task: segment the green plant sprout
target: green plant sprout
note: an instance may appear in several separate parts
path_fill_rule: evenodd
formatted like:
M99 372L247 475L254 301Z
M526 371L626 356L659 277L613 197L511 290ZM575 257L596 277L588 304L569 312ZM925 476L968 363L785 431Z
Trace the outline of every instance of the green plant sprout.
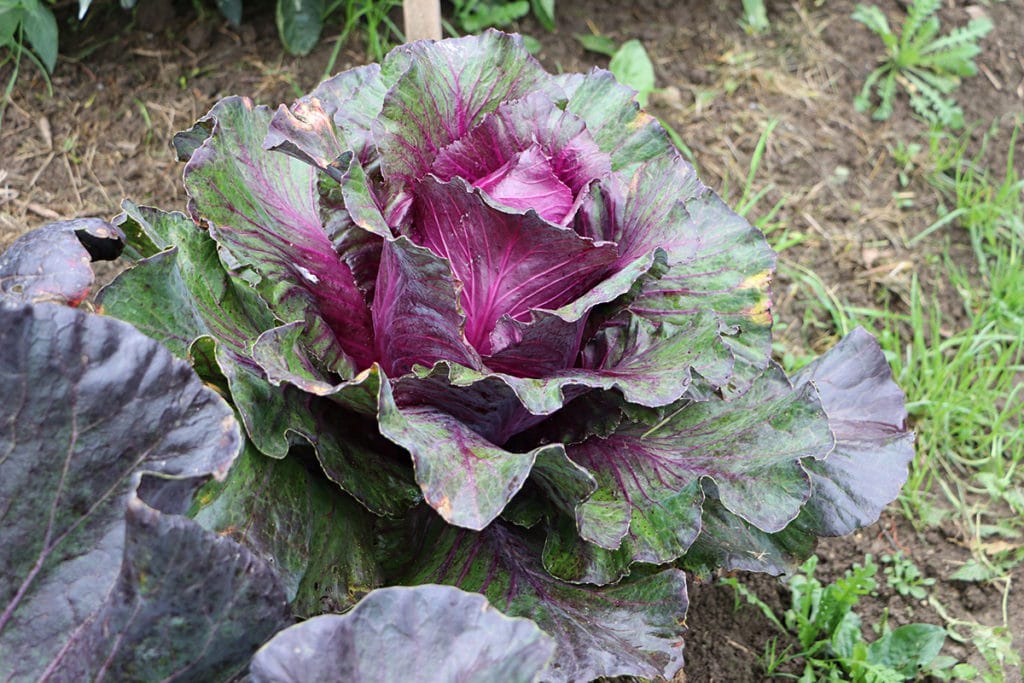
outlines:
M883 554L880 559L886 565L883 570L888 586L897 591L901 596L922 600L928 596L928 588L934 585L936 580L930 577L926 578L921 572L912 559L905 557L900 551L895 554Z
M975 75L977 70L974 60L981 50L977 42L991 30L992 24L988 18L975 18L965 27L956 28L944 36L939 36L940 22L936 14L942 0L912 0L898 36L894 33L882 11L876 6L858 5L851 17L864 24L878 35L885 45L888 55L884 62L870 73L854 102L858 111L865 112L872 108L871 92L873 88L880 102L871 114L875 120L886 120L892 115L897 83L910 95L910 104L914 111L931 123L954 128L964 127L963 112L951 96L963 77Z
M951 658L938 656L947 635L945 629L935 625L916 623L889 628L884 617L874 628L880 635L870 644L864 638L861 618L853 609L863 596L872 594L877 587L876 575L879 567L868 554L863 564L856 564L834 583L824 584L813 576L819 559L815 556L810 557L789 580L792 597L791 605L780 618L768 605L735 578L724 578L721 582L732 587L736 594L737 609L741 598L761 611L780 632L797 640L799 651L791 646L779 652L777 639L768 643L762 661L767 675L782 676L777 670L786 663L802 658L804 666L800 681L851 681L855 683L899 682L913 679L921 673L941 676L957 663Z
M341 30L334 42L334 46L321 78L325 80L334 73L336 63L342 47L352 33L361 26L365 36L367 54L374 60L379 60L397 43L404 42L404 35L397 25L390 19L390 12L401 5L401 0L335 0L325 9L325 17L343 8L345 19Z
M943 671L933 671L931 675L940 680L954 680L977 681L981 683L1003 683L1008 680L1008 668L1021 666L1021 657L1013 642L1013 637L1008 625L1008 611L1007 606L1011 583L1008 579L1004 584L1004 590L1002 598L1002 626L992 626L955 617L933 594L928 599L930 605L940 616L947 625L947 633L951 639L961 644L973 646L984 660L983 669L967 663L961 663Z
M444 22L447 32L454 36L462 33L477 33L489 27L504 28L525 17L532 11L534 17L547 31L555 30L555 0L452 0L452 17L456 26Z
M761 34L768 30L770 26L767 16L764 0L742 0L743 10L743 17L741 24L748 33L755 34Z
M58 44L57 25L52 12L39 0L0 0L0 67L13 64L0 104L0 123L20 72L21 60L24 56L34 63L42 74L48 90L53 91L49 78L56 64Z

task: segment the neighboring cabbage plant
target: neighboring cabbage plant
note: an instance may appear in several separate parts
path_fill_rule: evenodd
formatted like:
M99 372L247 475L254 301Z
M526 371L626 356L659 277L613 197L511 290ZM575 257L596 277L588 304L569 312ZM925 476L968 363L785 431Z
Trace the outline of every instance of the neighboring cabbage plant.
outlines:
M174 137L189 197L187 215L126 204L112 231L123 231L132 265L98 295L99 312L128 322L190 364L207 385L229 400L244 430L240 455L194 495L171 486L175 510L269 565L294 619L346 611L377 586L443 584L482 594L506 616L529 618L554 641L511 620L510 634L478 648L492 681L502 656L547 667L507 669L501 680L586 680L601 676L672 676L682 665L687 570L703 576L719 568L784 573L810 555L819 536L841 535L872 522L900 490L913 449L902 396L874 339L858 329L793 378L772 362L770 284L776 258L764 237L700 182L659 125L608 72L550 76L514 37L492 31L481 36L400 46L379 64L345 71L276 113L238 97L222 100L193 128ZM414 672L425 645L382 645L374 660L371 637L348 631L373 626L385 637L388 614L407 625L413 612L445 624L434 602L450 600L452 629L473 634L492 630L468 616L468 596L426 592L407 599L395 593L374 600L399 612L359 607L344 625L313 619L261 650L250 671L257 680L292 680L274 671L306 671L311 676L385 675L348 660ZM8 272L40 272L24 254ZM390 663L399 651L414 659Z

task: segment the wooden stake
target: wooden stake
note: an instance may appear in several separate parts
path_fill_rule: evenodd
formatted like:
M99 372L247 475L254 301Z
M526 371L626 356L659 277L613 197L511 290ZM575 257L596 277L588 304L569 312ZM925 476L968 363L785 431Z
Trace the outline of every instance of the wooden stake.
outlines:
M442 32L440 8L440 0L404 0L403 5L404 24L406 40L410 42L427 39L440 40L442 36Z

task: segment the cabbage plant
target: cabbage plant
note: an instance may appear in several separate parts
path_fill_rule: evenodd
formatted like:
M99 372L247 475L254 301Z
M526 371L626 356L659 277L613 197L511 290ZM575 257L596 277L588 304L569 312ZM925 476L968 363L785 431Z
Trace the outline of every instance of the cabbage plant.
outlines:
M682 667L687 572L702 576L723 568L784 574L811 554L818 537L844 534L874 521L905 480L913 446L902 395L874 338L859 328L792 378L771 360L771 280L776 258L763 236L699 181L661 127L607 71L551 76L527 53L518 37L490 31L482 36L404 45L376 64L340 73L294 103L273 111L240 97L226 98L175 141L189 198L187 213L169 213L128 203L104 234L123 234L131 266L98 295L98 312L127 322L192 366L207 388L228 400L241 426L230 462L185 475L137 462L143 483L122 488L130 513L149 497L193 527L244 549L279 593L287 614L259 622L274 627L302 618L260 650L250 670L257 680L388 675L384 665L444 680L474 670L482 680L583 680L604 676L670 677ZM415 621L410 613L450 627L445 639L465 638L494 667L426 670L428 637L386 646L390 623ZM441 584L479 594L511 619L508 634L468 616L481 606L459 591L380 595L373 588ZM34 301L26 275L43 271L25 246L0 267L8 295ZM203 662L217 638L179 645L125 639L124 661L167 647ZM22 641L17 622L0 620L0 645ZM241 671L255 646L249 638L229 651ZM343 625L316 615L343 612L359 603ZM159 600L185 599L189 590L167 591ZM20 597L7 612L30 617ZM501 669L503 659L538 666ZM484 646L465 634L494 634ZM93 228L76 233L88 247Z

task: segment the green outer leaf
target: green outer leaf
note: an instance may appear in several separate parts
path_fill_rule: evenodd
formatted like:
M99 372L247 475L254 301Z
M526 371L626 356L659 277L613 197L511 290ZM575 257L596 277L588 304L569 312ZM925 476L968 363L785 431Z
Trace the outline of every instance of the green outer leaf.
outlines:
M372 180L367 176L366 171L354 157L346 171L342 176L340 182L345 208L354 224L367 231L386 239L392 236L391 231L384 219L381 207L372 184Z
M422 526L411 527L400 542L413 549L406 569L392 578L399 584L441 583L484 594L494 606L510 616L526 616L554 638L558 645L554 659L542 676L545 681L587 681L602 676L672 677L681 667L683 623L688 602L683 572L671 569L604 588L570 585L551 577L540 564L541 543L519 528L496 521L480 534L453 528L433 516Z
M311 681L416 681L420 683L447 683L453 680L468 683L525 683L535 681L554 651L555 642L528 619L506 617L489 605L483 596L447 586L385 587L371 592L347 615L321 615L281 632L254 656L251 671L255 683L299 683Z
M658 564L673 561L685 553L700 532L700 510L706 494L719 500L732 512L767 532L779 531L795 518L811 493L810 479L800 463L805 458L823 458L835 444L813 386L793 390L779 368L773 366L741 397L727 401L713 397L703 402L683 402L653 426L642 422L623 425L607 439L594 438L568 448L569 458L592 473L598 483L598 490L577 508L576 517L582 538L612 551L626 543L631 560Z
M349 265L340 259L323 226L316 169L285 155L261 149L272 116L265 107L256 107L247 99L234 97L221 100L195 128L202 130L212 125L212 132L192 153L184 172L190 212L197 221L209 222L212 236L232 256L231 269L258 274L259 288L274 314L283 322L305 320L309 329L308 344L320 359L340 359L339 347L353 360L327 369L349 376L373 363L373 339L368 305ZM192 135L185 147L192 147Z
M98 304L105 313L126 320L151 337L159 340L179 357L185 357L190 343L202 336L209 336L242 362L256 337L265 330L276 326L276 320L264 302L247 283L227 273L221 263L216 244L209 234L180 212L167 213L147 207L139 207L127 200L122 205L124 213L115 220L129 237L131 246L148 256L137 262L101 291Z
M417 480L427 502L450 524L476 530L483 529L497 517L526 480L537 457L564 452L561 444L539 447L525 453L513 453L497 446L475 432L453 416L429 406L399 407L394 403L388 383L382 383L379 423L381 434L409 451L413 459Z
M372 554L372 520L365 510L322 478L315 476L294 457L283 460L269 459L250 445L234 465L224 482L211 482L198 493L189 515L205 528L232 539L261 557L271 559L284 584L293 613L301 619L327 611L342 612L354 606L359 596L382 584L379 570Z
M591 391L574 398L566 403L565 409L561 410L514 438L513 443L556 442L568 445L582 442L592 437L606 438L616 430L624 418L625 401L618 392ZM571 513L575 510L575 503L565 511Z
M771 352L771 316L770 284L775 268L775 255L762 233L732 211L710 190L682 201L700 240L699 247L691 259L670 263L668 272L660 279L645 286L643 292L628 306L631 310L652 321L684 324L697 310L712 310L720 317L722 338L735 356L734 372L727 389L734 392L743 392L768 364Z
M300 433L316 450L316 456L328 478L377 515L400 516L421 500L409 469L407 456L381 436L372 420L357 416L348 410L340 410L330 401L305 397L314 427ZM358 401L364 400L366 388L355 380L346 390L359 394ZM363 383L373 386L378 381L371 369ZM334 402L339 402L338 397L331 397Z
M305 55L312 51L319 39L323 24L324 4L323 0L277 0L276 15L276 21L280 38L283 45L288 52L294 55Z
M376 417L378 409L378 397L381 383L386 381L378 365L374 364L351 380L335 384L329 383L310 358L303 344L305 331L301 323L296 322L279 326L262 334L253 346L252 356L266 374L268 381L275 386L292 385L307 393L330 398L334 402L362 416Z
M0 650L6 654L0 664L0 678L39 673L57 656L81 621L96 613L118 577L118 560L124 547L124 504L132 495L141 472L154 472L168 478L224 477L241 446L241 432L224 401L202 385L188 366L126 323L51 304L13 308L0 306L0 388L6 398L0 404L0 497L5 503L1 526L5 549L0 558Z
M595 68L585 75L570 74L553 77L556 83L564 89L569 98L566 109L586 121L588 129L601 150L611 155L613 170L619 171L627 178L644 162L668 154L675 154L675 148L661 124L652 116L641 110L634 98L635 91L619 83L611 72Z
M664 323L657 327L644 318L631 314L623 315L619 326L606 325L591 344L581 352L585 363L599 376L613 380L612 386L619 389L628 402L648 407L658 407L670 404L682 396L690 386L694 369L707 381L722 381L730 376L734 358L719 336L716 316L699 310L682 326Z
M303 322L297 321L271 328L261 333L252 345L250 355L263 371L268 382L275 387L290 384L305 392L319 396L324 396L337 393L350 383L346 382L337 385L326 381L324 374L310 357L304 345L306 330ZM372 414L376 411L372 407L368 410L356 410L364 414Z
M817 536L806 532L799 521L794 521L779 533L767 533L727 510L720 502L714 499L706 499L703 505L700 534L677 565L682 566L700 576L709 576L717 570L732 571L736 570L767 573L773 575L790 574L813 553L817 543Z
M260 369L250 357L249 349L259 334L275 325L276 321L265 304L249 285L225 272L219 258L216 242L183 214L138 207L126 201L123 205L125 214L118 220L140 254L162 249L122 273L99 294L98 303L105 313L129 322L142 332L166 345L174 354L182 358L189 357L194 343L201 338L210 346L219 371L224 374L246 430L261 451L273 457L284 457L291 444L286 432L290 401L278 390L266 384Z
M564 450L546 452L538 455L530 479L546 494L546 498L562 511L571 515L580 501L588 499L597 490L597 482L591 474L568 458Z
M811 478L812 494L795 520L779 533L765 533L716 504L705 503L702 532L681 564L703 574L720 567L730 571L738 569L776 574L790 572L813 552L817 537L844 535L876 521L883 508L896 497L907 476L907 467L913 456L913 433L907 429L904 394L893 381L890 368L876 341L860 327L843 338L834 348L792 377L796 388L816 386L837 445L824 459L804 459L803 466Z
M307 351L298 342L295 324L281 328L253 288L224 271L213 239L180 213L167 214L126 203L123 226L143 254L170 244L176 245L135 264L101 292L99 303L106 313L130 322L143 332L167 345L178 357L192 357L208 381L218 381L221 372L253 444L267 456L283 458L296 441L311 444L329 477L371 510L379 514L398 515L419 499L407 469L388 459L389 449L372 425L333 406L331 402L372 415L376 415L378 375L369 372L352 381L332 386L310 371ZM297 386L277 386L267 381L267 368L273 370L270 378L280 385L285 380ZM330 402L304 393L332 394ZM308 374L298 376L298 366L304 363ZM212 361L217 369L210 368L198 358Z
M600 586L619 583L622 579L630 574L632 563L631 550L627 543L614 550L609 550L581 539L579 530L573 516L561 514L550 518L547 528L547 536L542 553L543 567L554 577L573 584L588 584Z
M287 384L276 387L267 382L246 383L240 386L250 392L240 398L237 390L232 393L233 401L258 406L260 411L254 421L271 434L284 436L289 442L299 439L313 447L317 459L328 478L373 513L386 516L400 516L421 500L405 455L380 435L375 420L366 415L375 415L383 378L375 365L353 379L330 388L322 399L316 392L306 393L291 385L294 381L300 387L306 386L294 376L287 377Z

